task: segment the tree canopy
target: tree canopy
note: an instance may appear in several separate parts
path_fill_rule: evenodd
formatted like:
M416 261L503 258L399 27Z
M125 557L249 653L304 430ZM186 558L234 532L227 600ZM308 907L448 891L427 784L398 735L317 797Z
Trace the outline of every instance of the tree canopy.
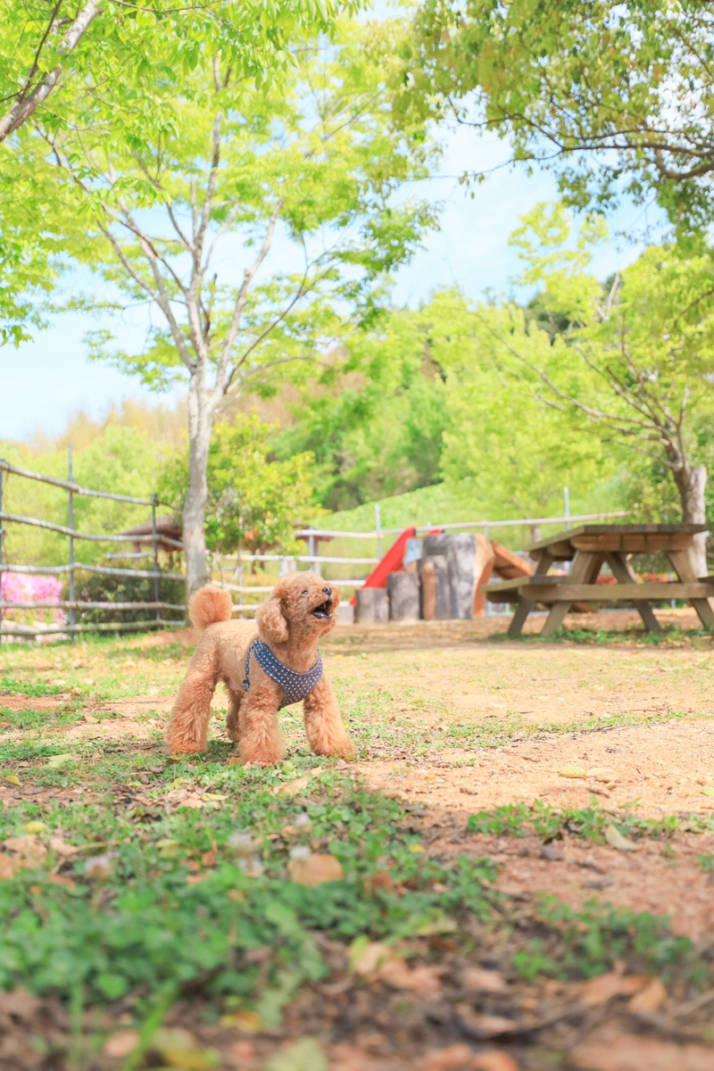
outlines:
M177 380L187 384L190 456L189 487L184 509L184 541L191 587L205 579L204 509L206 498L205 474L212 425L224 400L250 388L270 389L281 383L290 367L298 377L319 372L324 356L351 323L371 317L383 275L409 255L434 217L429 205L396 194L404 180L424 174L424 161L391 140L385 70L390 64L390 29L340 25L334 41L296 42L290 63L265 78L248 77L219 51L201 50L183 73L180 94L149 107L150 116L126 114L98 96L89 101L83 123L57 129L37 124L52 154L60 190L83 231L66 243L71 256L89 263L112 286L116 306L146 301L156 313L144 350L129 354L108 331L94 337L95 350L160 390Z
M538 165L556 169L562 191L574 204L608 206L623 195L657 202L682 232L703 230L712 220L711 181L714 171L714 11L711 4L695 0L629 0L614 5L603 0L512 0L506 4L490 0L425 0L417 12L412 36L403 44L401 110L439 117L447 113L479 130L496 132L510 143L513 158L530 169Z

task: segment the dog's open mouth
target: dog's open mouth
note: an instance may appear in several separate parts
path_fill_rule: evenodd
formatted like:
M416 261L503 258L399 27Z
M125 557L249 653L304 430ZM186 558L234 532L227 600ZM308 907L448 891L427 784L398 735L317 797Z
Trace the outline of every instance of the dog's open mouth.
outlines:
M311 611L311 615L319 619L329 619L331 615L332 600L326 599L324 602L317 606Z

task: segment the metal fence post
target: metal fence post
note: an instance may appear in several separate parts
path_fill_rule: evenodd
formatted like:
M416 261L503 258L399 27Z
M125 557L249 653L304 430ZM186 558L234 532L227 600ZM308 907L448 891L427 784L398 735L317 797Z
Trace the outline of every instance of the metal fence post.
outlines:
M153 554L153 570L154 574L153 581L153 586L154 600L157 604L160 600L159 583L158 548L158 535L156 509L157 509L157 493L152 493L152 532ZM160 611L157 606L156 613L156 620L160 621Z
M74 551L74 536L69 534L69 586L68 590L69 600L72 604L76 599L74 566L75 562ZM68 528L74 533L74 493L71 486L68 490ZM76 622L76 615L75 610L72 606L68 611L71 639L74 643L76 636L75 626ZM73 448L71 442L68 446L68 483L73 484Z

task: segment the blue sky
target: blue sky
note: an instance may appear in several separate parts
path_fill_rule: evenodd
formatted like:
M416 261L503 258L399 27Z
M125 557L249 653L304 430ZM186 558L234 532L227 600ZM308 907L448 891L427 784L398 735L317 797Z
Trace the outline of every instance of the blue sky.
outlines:
M528 177L522 169L500 169L475 188L473 199L456 178L466 168L491 168L508 159L508 146L491 136L486 139L465 128L444 133L445 151L437 177L419 184L418 194L443 203L440 229L427 237L423 248L395 277L395 299L413 306L441 286L459 285L473 299L486 293L509 294L518 265L507 239L522 215L540 201L554 200L557 195L553 177L545 173ZM98 417L113 403L127 397L169 402L171 396L151 394L135 379L102 362L88 360L84 332L102 326L102 322L75 313L58 316L49 327L16 350L6 348L1 351L3 389L0 393L0 438L27 440L39 431L51 436L62 432L71 413L81 410ZM640 229L648 222L646 210L624 207L611 222L614 236L598 250L593 267L600 278L632 261L642 247L617 236L619 231L634 227ZM125 348L140 348L147 326L146 311L136 310L126 313L118 325ZM93 285L91 274L84 270L66 278L62 289L90 291Z

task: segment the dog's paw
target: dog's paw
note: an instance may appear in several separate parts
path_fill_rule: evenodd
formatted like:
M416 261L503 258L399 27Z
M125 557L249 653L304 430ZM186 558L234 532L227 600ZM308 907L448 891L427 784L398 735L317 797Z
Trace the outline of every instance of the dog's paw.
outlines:
M251 746L249 743L242 740L239 751L239 757L243 764L247 766L251 765L256 766L265 767L273 765L279 762L283 759L285 753L283 748L268 746L264 744L257 746Z
M197 742L183 742L181 743L169 743L169 749L170 755L178 757L185 754L192 754L199 753L205 750L204 746Z
M330 757L342 758L346 760L353 759L356 753L355 748L349 737L345 737L332 741L322 749L315 752Z

